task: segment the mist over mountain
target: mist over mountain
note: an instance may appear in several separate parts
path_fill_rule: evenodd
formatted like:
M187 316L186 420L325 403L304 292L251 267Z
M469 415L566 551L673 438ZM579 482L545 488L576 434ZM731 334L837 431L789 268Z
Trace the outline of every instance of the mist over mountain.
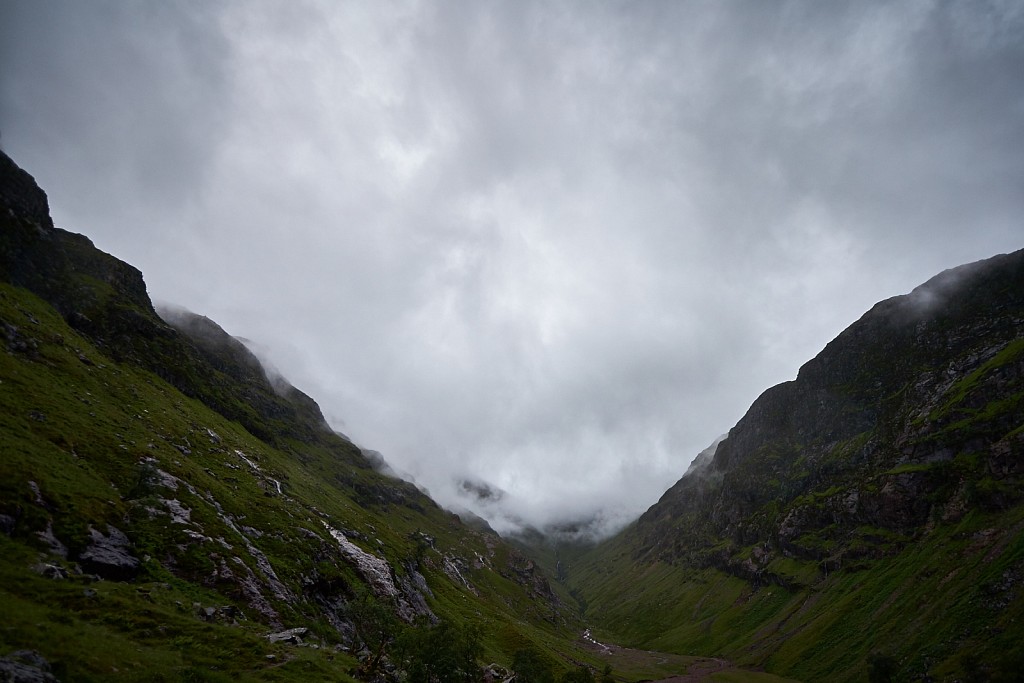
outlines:
M595 0L300 2L3 0L0 16L0 681L331 681L375 683L677 683L681 681L1019 681L1024 665L1024 178L1024 3L1001 0L620 2Z
M29 174L0 152L0 407L0 594L6 625L0 638L0 676L11 681L144 680L394 680L422 666L449 680L458 666L466 677L503 676L516 648L535 647L546 637L561 644L549 662L557 670L569 668L578 620L533 561L472 518L467 525L390 470L379 454L361 449L329 428L316 401L264 367L248 347L207 317L163 306L158 317L139 271L94 247L87 238L52 226L46 196ZM503 661L484 671L483 647ZM437 656L445 651L454 659L441 666Z
M0 155L0 305L3 460L0 464L0 591L10 616L0 636L0 670L18 680L191 679L312 680L403 681L429 670L434 680L482 681L540 674L569 683L603 675L627 683L679 675L749 677L764 669L792 680L860 680L866 677L1012 680L1019 674L1024 598L1024 250L947 270L904 295L879 302L800 368L797 378L766 390L732 429L698 454L681 478L639 518L575 515L538 526L502 507L510 493L481 478L460 480L461 497L491 515L446 511L372 449L360 447L332 430L316 402L263 364L247 345L205 316L163 306L158 316L139 270L95 248L87 238L52 226L46 194L7 155Z
M1024 249L945 271L906 294L879 302L802 367L796 379L765 390L727 436L700 454L683 477L632 525L611 540L585 552L567 545L562 570L591 623L599 624L620 641L646 648L712 650L804 680L851 680L898 675L897 680L942 679L1015 680L1021 669L1019 642L1024 611L1024 299Z
M318 402L330 426L382 455L447 505L465 505L460 482L481 480L507 493L501 503L475 512L539 527L603 515L612 530L648 509L712 440L729 429L764 389L795 377L799 367L877 301L905 292L944 269L1020 248L1023 205L1024 14L1019 3L994 0L830 3L709 1L624 3L595 1L283 3L6 0L0 7L0 124L3 147L50 192L54 220L143 271L151 296L212 318Z

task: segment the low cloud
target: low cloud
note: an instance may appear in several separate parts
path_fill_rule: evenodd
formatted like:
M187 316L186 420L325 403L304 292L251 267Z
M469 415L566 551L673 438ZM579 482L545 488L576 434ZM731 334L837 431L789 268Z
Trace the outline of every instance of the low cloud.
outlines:
M701 449L732 426L762 390L785 379L876 301L908 291L944 268L1021 247L1024 209L1024 116L1024 11L1015 3L640 3L288 3L166 2L157 7L111 2L50 4L14 0L0 9L0 121L5 149L47 189L57 222L142 269L153 296L204 312L232 333L253 340L291 382L318 400L331 424L414 478L445 505L469 507L503 529L597 523L603 534L655 503ZM504 493L499 499L466 495L466 480Z

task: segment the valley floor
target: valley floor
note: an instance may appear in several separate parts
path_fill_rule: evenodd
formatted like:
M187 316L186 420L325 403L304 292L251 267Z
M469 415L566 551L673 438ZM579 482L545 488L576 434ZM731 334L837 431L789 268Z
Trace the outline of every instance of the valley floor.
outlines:
M597 655L611 667L617 679L633 682L648 681L652 683L695 683L712 681L718 683L742 682L759 683L794 683L795 679L784 678L767 673L737 667L727 660L709 657L687 656L655 651L633 649L599 641L593 637L589 629L581 635L581 644L587 650Z

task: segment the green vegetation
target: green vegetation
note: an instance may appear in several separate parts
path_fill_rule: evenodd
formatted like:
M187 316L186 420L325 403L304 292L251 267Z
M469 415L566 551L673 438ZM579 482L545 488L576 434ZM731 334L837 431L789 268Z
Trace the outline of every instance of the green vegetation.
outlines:
M409 683L432 683L436 682L473 683L481 678L478 661L481 655L480 632L474 625L461 625L442 620L438 625L422 625L406 628L398 640L396 661Z
M710 674L710 679L718 683L785 683L790 682L793 680L767 673L754 671L725 670Z
M576 558L565 580L599 638L631 646L692 655L723 656L738 664L804 680L1010 680L1020 672L1019 650L1024 614L1024 440L1024 345L1019 324L1024 315L1021 253L976 268L943 294L943 305L923 311L898 299L878 305L802 369L796 381L768 389L733 430L702 477L684 478L634 526ZM713 677L730 680L724 670Z
M799 378L764 392L699 476L684 478L650 511L616 537L592 547L529 536L511 544L490 532L471 529L408 483L379 473L356 446L328 429L314 401L292 387L272 385L251 353L208 319L182 315L172 328L155 315L139 273L78 237L6 210L0 216L0 363L0 606L0 654L33 649L66 681L472 681L515 673L519 683L629 683L687 672L720 681L804 681L1019 680L1024 618L1024 369L1022 254L1004 257L964 275L955 290L942 285L942 305L922 310L902 298L880 304L801 370ZM0 154L0 173L12 173L10 161Z
M976 652L988 663L1015 649L1024 603L1012 578L1024 564L1024 515L1019 511L1004 515L971 514L956 525L945 526L893 556L869 561L855 570L830 573L808 587L793 592L773 585L757 587L712 568L699 570L662 563L635 562L623 537L596 549L585 569L572 578L589 596L588 620L602 626L598 635L633 646L686 654L715 653L748 667L761 667L803 680L864 680L871 655L882 646L901 653L900 668L907 677L952 667L963 652ZM994 674L1002 670L996 662L986 669Z
M552 662L548 659L538 650L534 648L526 648L516 651L513 657L511 667L516 676L516 680L520 683L555 683L555 679Z
M341 529L364 551L388 561L397 582L426 580L428 608L461 627L478 629L480 658L509 663L514 650L506 644L544 642L571 653L575 630L573 611L532 593L537 589L510 568L526 561L495 536L471 531L412 487L351 463L357 455L346 441L328 434L308 444L292 438L271 446L197 400L185 396L145 369L111 360L65 322L49 305L22 289L0 284L0 321L17 331L0 358L0 427L4 436L4 458L0 459L0 513L10 520L10 533L2 536L0 598L5 606L5 627L0 633L0 651L31 648L56 661L73 680L149 678L162 670L174 679L200 676L268 680L338 680L365 665L344 649L352 646L329 620L349 620L368 590L365 578L326 530ZM136 577L127 584L76 573L75 560L90 543L90 529L106 530L108 524L126 533L139 564ZM318 648L271 645L264 636L280 627L307 627L304 639ZM54 565L67 579L44 578L30 569L40 563ZM47 531L66 548L67 560L54 553L42 537ZM226 607L236 618L206 617L204 609ZM455 565L463 580L448 576Z
M0 361L0 422L5 453L0 462L0 514L11 526L0 538L0 597L6 622L0 633L0 654L23 649L39 651L62 680L364 680L383 670L436 679L438 666L469 660L509 667L516 652L529 647L541 652L556 680L582 663L597 673L604 669L603 657L582 646L575 600L559 585L553 591L522 553L493 534L472 531L410 485L375 473L351 444L327 432L310 441L288 437L271 444L137 364L113 360L45 302L21 288L0 283L0 322L9 333ZM342 553L327 527L343 532L357 548L387 561L397 584L430 586L418 591L439 623L415 626L397 616L395 602L375 595L357 566ZM98 577L77 566L94 530L106 532L107 524L126 534L139 567L130 581ZM269 642L267 634L296 626L307 629L299 644ZM616 669L620 682L650 677L651 667L626 663ZM463 642L447 660L424 660L424 652ZM679 663L657 670L667 675L683 669ZM65 548L58 553L44 537L50 535Z

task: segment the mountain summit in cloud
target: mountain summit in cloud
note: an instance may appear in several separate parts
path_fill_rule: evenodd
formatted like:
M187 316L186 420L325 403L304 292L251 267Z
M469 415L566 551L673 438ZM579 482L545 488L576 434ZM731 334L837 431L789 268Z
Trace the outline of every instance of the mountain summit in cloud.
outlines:
M763 389L785 380L869 307L955 265L1018 249L1023 242L1024 14L1017 2L600 2L586 1L301 3L167 2L142 3L5 1L0 9L0 120L4 145L52 194L53 217L144 272L152 297L200 312L262 349L258 356L318 400L328 424L376 450L450 506L462 502L460 482L480 480L506 491L500 513L538 527L604 514L619 526L651 506L703 448L737 421Z
M614 538L583 551L569 542L548 550L549 564L585 607L588 621L616 640L646 648L717 652L801 680L853 681L898 675L903 679L963 680L973 677L1010 681L1021 676L1021 617L1024 612L1024 322L1024 249L945 271L904 295L880 301L803 366L795 379L767 389L718 445L704 451L657 503Z
M595 670L630 681L712 672L746 680L754 667L805 680L851 681L886 677L1013 680L1020 676L1024 594L1021 458L1024 442L1024 249L946 271L905 295L879 302L802 366L795 379L767 389L723 439L716 440L639 520L552 464L521 476L553 475L566 494L564 504L541 511L539 525L518 511L529 488L501 489L482 476L457 480L462 497L488 514L445 511L418 486L394 476L379 453L359 447L330 428L317 403L267 368L247 346L210 319L181 310L156 314L140 271L49 221L46 197L28 174L0 154L0 435L0 598L9 612L0 644L0 673L22 679L144 678L365 681L526 679L592 681ZM644 501L627 487L641 463L620 456L618 484L635 506ZM594 424L588 456L598 464L608 424Z

